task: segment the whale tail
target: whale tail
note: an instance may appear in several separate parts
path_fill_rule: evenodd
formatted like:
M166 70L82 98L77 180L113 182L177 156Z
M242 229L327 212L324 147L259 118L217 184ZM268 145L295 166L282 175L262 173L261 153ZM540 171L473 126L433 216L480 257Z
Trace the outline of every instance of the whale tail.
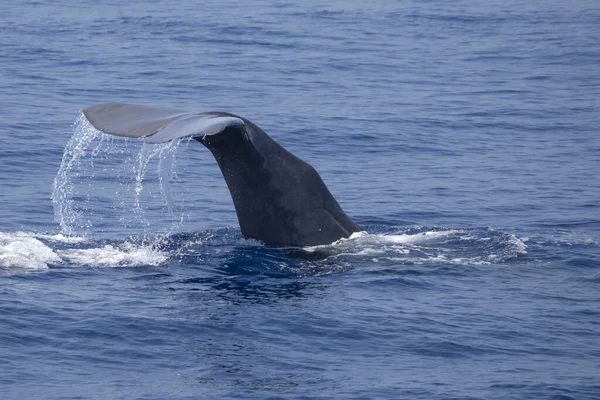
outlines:
M226 181L233 200L242 234L247 238L256 239L270 246L311 246L331 243L361 230L345 213L331 194L314 168L282 147L257 126L243 118L232 114L219 112L195 113L167 108L116 103L95 105L82 111L93 126L101 132L124 137L144 138L148 143L159 143L185 137L192 137L208 148L214 156Z

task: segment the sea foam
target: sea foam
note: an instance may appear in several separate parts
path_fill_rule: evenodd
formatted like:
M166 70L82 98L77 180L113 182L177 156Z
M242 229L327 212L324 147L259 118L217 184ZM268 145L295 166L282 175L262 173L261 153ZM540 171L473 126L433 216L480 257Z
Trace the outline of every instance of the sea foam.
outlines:
M60 262L60 258L53 250L38 239L27 233L21 232L12 232L8 233L0 232L0 268L5 269L17 269L36 270L48 268L48 264Z

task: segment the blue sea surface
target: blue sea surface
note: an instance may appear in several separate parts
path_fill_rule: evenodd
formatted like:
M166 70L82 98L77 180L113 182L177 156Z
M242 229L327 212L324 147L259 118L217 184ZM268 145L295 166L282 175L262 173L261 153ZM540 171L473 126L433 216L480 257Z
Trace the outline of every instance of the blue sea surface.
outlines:
M53 1L0 2L0 399L9 399L554 399L600 399L600 3L596 1L345 1L319 2L166 1L122 2L107 0ZM229 111L253 121L287 149L314 166L345 211L367 231L347 240L311 248L268 248L241 235L231 197L214 158L200 143L187 139L160 145L102 135L81 118L82 109L106 101L177 107L192 111Z

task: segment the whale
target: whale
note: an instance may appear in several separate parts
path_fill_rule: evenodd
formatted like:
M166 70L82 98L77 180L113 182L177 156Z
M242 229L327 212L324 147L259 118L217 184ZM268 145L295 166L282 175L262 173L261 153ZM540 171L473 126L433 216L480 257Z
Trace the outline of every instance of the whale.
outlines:
M149 143L162 143L187 137L192 138L204 145L213 155L221 171L231 195L242 234L245 238L257 240L270 247L308 247L329 244L363 230L343 210L313 167L287 150L268 135L259 127L243 117L224 112L192 112L164 107L118 103L104 103L85 108L82 113L92 126L99 131L111 135L133 138L142 138Z

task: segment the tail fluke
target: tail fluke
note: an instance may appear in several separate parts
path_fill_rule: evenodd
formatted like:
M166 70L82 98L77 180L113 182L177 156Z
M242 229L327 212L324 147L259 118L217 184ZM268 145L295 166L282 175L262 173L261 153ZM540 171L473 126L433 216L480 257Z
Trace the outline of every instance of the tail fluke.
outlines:
M216 134L231 126L244 125L244 121L240 118L222 113L196 113L161 107L125 104L121 103L105 103L84 109L83 112L87 120L97 129L102 132L118 136L138 138L145 138L150 143L160 143L184 137L193 137Z

